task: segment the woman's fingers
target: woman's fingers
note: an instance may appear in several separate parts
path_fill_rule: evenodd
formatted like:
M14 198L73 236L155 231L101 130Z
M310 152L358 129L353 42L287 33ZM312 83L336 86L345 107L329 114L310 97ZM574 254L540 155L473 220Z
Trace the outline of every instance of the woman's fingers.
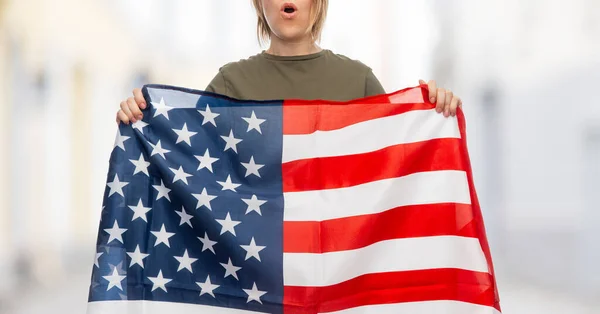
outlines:
M133 97L129 97L124 101L120 103L120 109L117 113L116 117L117 123L122 122L126 124L135 123L143 118L142 110L144 110L147 106L141 90L140 88L135 88L133 91Z
M454 96L450 104L450 113L453 118L456 114L457 108L458 107L460 102L461 102L460 98L456 96Z
M452 100L454 95L453 95L452 91L446 89L445 94L444 115L445 117L449 117L451 112L451 108L450 108Z
M136 103L137 103L139 108L144 109L146 109L146 103L141 90L140 88L135 88L133 91L134 99Z
M122 121L127 123L126 124L129 124L129 122L133 122L133 115L130 110L127 101L123 101L120 105L121 110L127 117L127 122L126 121Z
M446 92L443 88L439 88L438 90L437 88L437 95L436 108L436 112L440 113L443 112L445 106L446 96Z
M142 113L138 105L134 99L135 98L131 97L127 99L127 102L129 109L133 116L132 122L137 122L137 120L141 120L142 118Z
M129 124L129 118L122 109L117 112L117 122L121 121L122 122L126 124Z
M429 99L431 103L436 103L436 100L440 100L439 99L437 96L438 93L436 81L432 80L428 82L429 98L431 99ZM438 112L440 112L439 110Z

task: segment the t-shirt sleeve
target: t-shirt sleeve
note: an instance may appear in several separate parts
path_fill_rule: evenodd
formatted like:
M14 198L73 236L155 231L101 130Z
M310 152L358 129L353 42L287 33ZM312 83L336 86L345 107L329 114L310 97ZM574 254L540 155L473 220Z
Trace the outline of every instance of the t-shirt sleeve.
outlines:
M224 95L227 95L227 86L225 78L222 71L220 69L219 71L209 84L205 89L205 91L211 92Z
M371 70L370 69L367 73L365 84L365 97L383 94L385 94L385 91L383 87Z

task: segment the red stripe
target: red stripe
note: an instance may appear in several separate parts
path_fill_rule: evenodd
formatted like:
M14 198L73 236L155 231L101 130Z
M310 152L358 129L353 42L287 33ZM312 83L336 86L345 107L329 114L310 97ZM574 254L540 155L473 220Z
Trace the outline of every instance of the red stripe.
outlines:
M288 100L284 101L283 110L283 135L300 134L311 134L318 130L325 131L339 129L349 125L370 120L403 113L408 111L430 109L434 108L435 106L423 99L423 91L419 88L407 89L390 94L376 96L362 99L358 102L355 100L347 102L339 102L316 100L312 101L298 100Z
M457 111L457 117L461 136L460 147L461 151L460 154L463 160L463 163L466 167L471 201L473 208L473 214L474 218L472 223L476 229L480 243L488 264L488 268L492 278L495 278L495 274L491 252L487 239L487 235L483 218L474 183L471 165L467 147L466 128L466 123L463 111L460 107ZM495 280L493 279L492 282L496 305L497 303L497 308L500 312L499 299L499 294Z
M284 241L284 253L323 253L361 248L380 241L401 238L449 235L472 237L477 237L476 229L471 223L473 218L471 205L463 204L445 204L414 205L395 208L382 213L335 219L320 222L302 221L285 221L283 229Z
M291 161L282 165L283 183L283 192L305 191L336 188L353 186L373 181L403 176L418 172L442 170L465 170L466 166L459 153L459 139L449 138L431 140L422 142L390 146L380 150L363 154L328 157Z
M369 274L358 277L339 284L323 287L308 287L284 286L284 313L319 313L336 311L366 305L439 300L454 300L499 308L495 302L492 280L488 273L475 272L457 269L432 269L426 270Z

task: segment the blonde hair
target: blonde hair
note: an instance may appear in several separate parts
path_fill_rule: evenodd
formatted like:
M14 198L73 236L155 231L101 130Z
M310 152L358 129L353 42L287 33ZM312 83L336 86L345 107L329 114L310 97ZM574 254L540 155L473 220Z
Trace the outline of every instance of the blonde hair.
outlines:
M329 0L313 0L313 7L311 11L311 19L310 30L313 41L318 42L321 38L321 34L327 14L328 4ZM269 42L272 32L265 17L262 5L262 0L252 0L258 19L257 24L257 35L260 44Z

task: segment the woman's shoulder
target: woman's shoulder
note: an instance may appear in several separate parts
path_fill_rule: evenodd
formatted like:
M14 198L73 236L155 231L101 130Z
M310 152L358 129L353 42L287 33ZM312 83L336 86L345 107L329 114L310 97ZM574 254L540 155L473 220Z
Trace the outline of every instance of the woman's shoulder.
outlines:
M334 52L328 49L326 55L332 62L330 62L339 66L354 69L361 72L370 72L373 70L367 65L358 59L354 59L346 55Z
M244 98L236 93L240 86L247 85L247 82L256 81L258 76L262 73L261 69L264 65L260 58L260 54L256 54L246 58L228 62L219 67L219 70L213 79L206 88L207 91L223 94L235 98Z
M385 90L371 68L360 60L353 59L345 55L331 52L329 54L331 59L336 61L329 63L333 64L337 64L338 68L337 72L350 77L357 75L363 78L364 82L364 96L371 96L385 93Z
M261 54L256 54L246 58L240 59L236 61L231 61L224 64L218 69L222 73L233 73L241 71L245 71L251 69L257 68L261 66Z

